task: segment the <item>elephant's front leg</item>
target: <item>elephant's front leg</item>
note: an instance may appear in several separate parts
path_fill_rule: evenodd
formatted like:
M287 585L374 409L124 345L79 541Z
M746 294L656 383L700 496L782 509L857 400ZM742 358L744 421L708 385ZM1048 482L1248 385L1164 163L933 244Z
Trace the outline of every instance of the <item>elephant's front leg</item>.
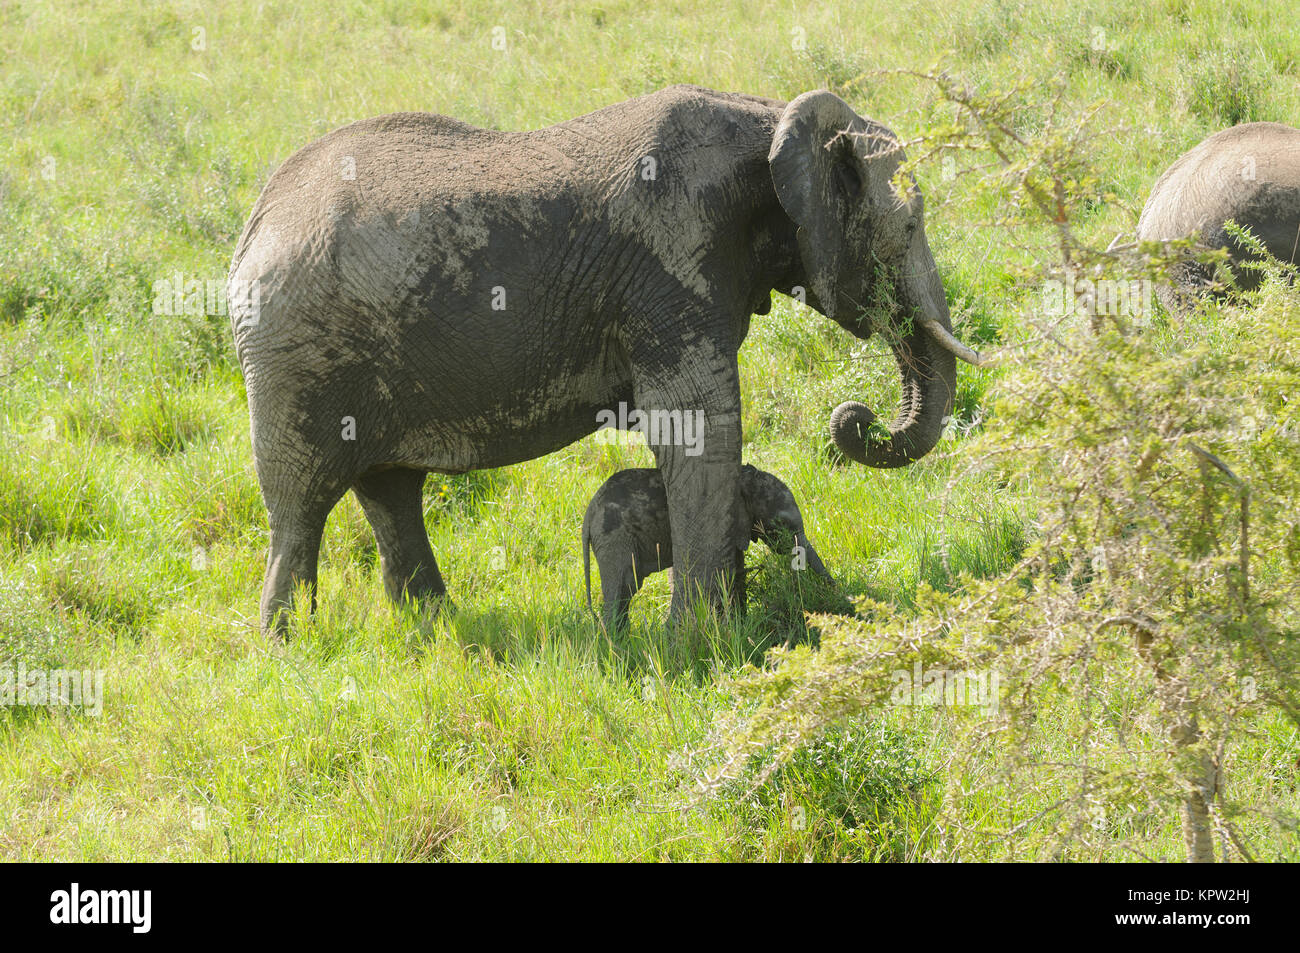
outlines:
M712 606L743 601L741 570L748 537L740 499L741 434L739 378L735 353L721 352L698 340L689 345L690 357L638 379L636 402L644 435L657 460L666 490L671 530L674 569L670 623L688 618L695 600L702 598Z

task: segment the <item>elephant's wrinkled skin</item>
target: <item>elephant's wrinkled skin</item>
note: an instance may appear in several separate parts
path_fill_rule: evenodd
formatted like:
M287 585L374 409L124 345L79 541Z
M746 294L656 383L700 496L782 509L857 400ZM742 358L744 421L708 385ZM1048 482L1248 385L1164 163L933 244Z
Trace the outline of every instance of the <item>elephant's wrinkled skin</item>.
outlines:
M586 510L581 530L587 602L591 608L590 557L594 552L600 573L603 602L602 620L608 632L627 626L629 603L647 577L674 564L667 494L658 469L624 469L611 476L597 491ZM774 551L792 555L795 546L801 547L807 568L827 580L831 578L806 533L801 512L790 489L774 475L745 464L741 469L740 489L743 514L751 542L763 541ZM744 599L743 568L732 589L736 599Z
M920 192L899 195L890 183L902 155L890 133L824 90L782 102L679 85L534 132L494 132L432 114L400 113L349 124L300 150L276 171L256 204L235 252L229 289L236 348L247 386L255 463L270 521L270 550L261 606L263 626L273 629L300 581L314 590L319 542L328 512L351 486L375 531L387 593L396 600L446 592L421 519L424 474L503 466L547 454L597 429L597 412L620 406L704 414L702 446L654 445L666 486L676 562L672 615L679 618L690 590L718 598L737 566L749 530L740 513L740 396L736 356L753 313L768 313L771 292L806 288L807 302L861 338L888 326L902 377L903 408L889 438L866 434L871 412L848 402L832 415L833 436L849 458L877 467L903 466L933 448L952 403L955 376L948 308L924 232ZM858 321L877 281L890 281L900 313Z
M1197 234L1204 245L1228 249L1237 285L1247 291L1258 285L1258 275L1235 266L1252 256L1224 231L1229 220L1250 229L1276 259L1295 263L1300 246L1300 130L1269 121L1237 125L1209 137L1180 158L1156 181L1139 221L1137 236L1140 241L1173 240ZM1171 310L1183 310L1192 296L1208 289L1213 276L1206 266L1188 262L1174 267L1171 287L1160 288L1161 301Z

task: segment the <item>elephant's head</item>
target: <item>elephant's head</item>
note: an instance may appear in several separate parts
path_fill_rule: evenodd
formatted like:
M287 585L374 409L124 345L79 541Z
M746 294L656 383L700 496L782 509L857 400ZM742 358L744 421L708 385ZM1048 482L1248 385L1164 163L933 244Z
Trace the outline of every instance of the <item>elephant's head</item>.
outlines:
M782 207L797 227L798 248L812 305L861 339L885 329L900 368L903 406L886 439L868 432L876 417L864 404L850 400L833 411L830 430L837 445L849 458L876 468L904 466L927 454L937 443L953 404L956 379L955 355L972 354L953 338L945 294L924 232L922 196L911 182L903 194L892 183L904 155L898 141L887 128L857 115L843 100L826 90L802 94L787 105L775 132L769 155L771 178ZM874 327L867 313L879 301L896 302L887 329Z

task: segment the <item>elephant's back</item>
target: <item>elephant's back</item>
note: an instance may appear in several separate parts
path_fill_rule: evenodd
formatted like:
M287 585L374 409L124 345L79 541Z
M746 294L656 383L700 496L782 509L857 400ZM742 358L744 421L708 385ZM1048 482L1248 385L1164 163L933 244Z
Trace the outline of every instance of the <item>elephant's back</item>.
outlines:
M576 219L571 183L548 167L559 161L529 147L527 134L488 131L448 117L425 113L397 113L349 124L302 148L276 170L253 208L235 252L230 271L231 288L257 287L261 314L256 323L234 315L236 349L247 372L250 368L244 352L263 350L311 352L319 341L355 337L373 341L397 334L414 302L447 293L487 300L478 287L494 270L485 265L494 228L524 235L542 228L550 218Z
M765 173L767 144L778 113L776 102L688 87L673 87L535 131L501 133L431 113L397 113L359 121L336 130L295 152L271 177L255 205L236 248L229 275L244 284L260 281L263 311L297 307L307 322L327 302L332 311L390 312L413 281L445 285L462 297L483 267L490 234L498 244L554 251L555 240L608 225L655 245L666 261L681 253L683 222L700 220L702 233L730 207L718 199L736 182L739 166L753 162L752 174ZM521 266L512 249L511 269Z
M361 211L368 216L391 215L395 223L423 205L443 199L448 201L520 184L508 173L510 148L519 135L485 130L446 116L428 113L405 112L380 116L348 124L299 149L275 170L256 202L235 251L232 275L252 246L269 230L281 239L305 246L328 235L332 226Z
M667 495L660 471L655 468L631 468L617 471L599 488L589 504L583 524L589 528L593 541L616 538L636 541L644 546L664 545L670 538Z
M591 508L614 506L636 513L642 519L656 513L667 514L667 495L661 472L656 468L626 468L611 475L592 498Z
M340 191L340 183L353 183L353 187L382 192L386 183L395 192L408 194L411 185L450 189L484 172L490 153L513 134L479 128L451 117L431 113L401 112L360 120L341 127L297 150L275 170L258 200L258 205L277 203L291 197L327 196Z
M1279 123L1261 122L1239 125L1212 135L1179 158L1156 182L1140 217L1137 234L1140 240L1170 240L1197 232L1207 244L1220 247L1229 244L1223 226L1230 219L1253 230L1274 255L1288 261L1294 258L1300 219L1300 130Z

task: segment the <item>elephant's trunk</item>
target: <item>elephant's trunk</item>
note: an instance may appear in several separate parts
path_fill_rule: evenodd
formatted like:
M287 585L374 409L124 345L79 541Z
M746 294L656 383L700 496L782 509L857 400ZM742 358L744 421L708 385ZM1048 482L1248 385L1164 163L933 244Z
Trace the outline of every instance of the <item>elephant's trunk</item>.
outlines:
M807 568L815 574L830 581L830 575L812 542L806 536L801 534L795 541L804 547Z
M900 283L899 297L904 316L913 318L908 333L890 342L900 370L902 390L901 408L887 438L870 434L869 427L878 418L868 407L857 401L844 402L833 411L829 428L836 445L848 458L874 468L892 468L909 464L930 452L939 441L952 410L956 386L956 357L927 326L936 324L951 337L950 315L937 269L918 229L921 248L926 249L908 260L918 262L917 267L907 267Z

